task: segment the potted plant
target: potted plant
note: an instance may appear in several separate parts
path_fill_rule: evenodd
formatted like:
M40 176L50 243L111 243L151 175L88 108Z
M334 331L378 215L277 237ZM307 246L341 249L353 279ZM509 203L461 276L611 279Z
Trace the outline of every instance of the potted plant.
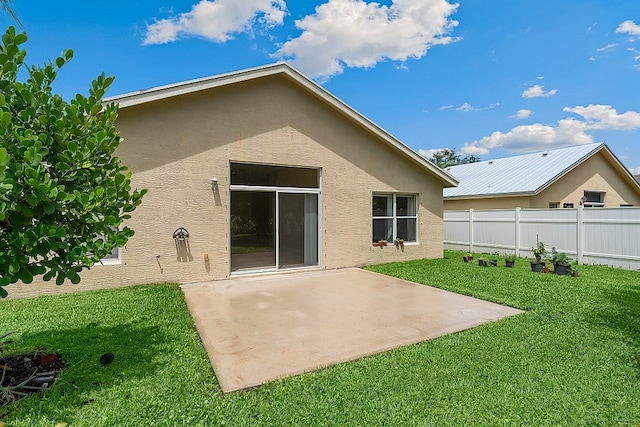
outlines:
M514 254L506 254L505 257L505 267L512 268L515 266L516 255Z
M483 266L484 267L488 266L486 259L485 259L481 257L482 258L479 258L478 262L479 266Z
M555 247L553 247L549 258L550 262L554 265L554 270L555 274L560 275L569 275L571 272L571 263L573 259L569 257L566 253L562 252L558 252Z
M531 250L536 260L535 262L531 261L531 270L535 272L542 272L545 266L545 262L542 261L542 258L546 256L547 252L545 246L545 245L542 241L538 241L536 246L532 247Z
M404 239L400 238L396 238L394 241L394 244L398 250L399 249L404 248Z
M466 263L472 262L473 260L473 255L470 253L466 253L463 257L463 261Z
M497 251L492 254L493 255L491 259L489 262L493 267L497 267L498 265L498 259L500 256L500 255Z
M382 247L380 248L387 246L387 241L383 239L384 240L379 240L378 242L378 246Z

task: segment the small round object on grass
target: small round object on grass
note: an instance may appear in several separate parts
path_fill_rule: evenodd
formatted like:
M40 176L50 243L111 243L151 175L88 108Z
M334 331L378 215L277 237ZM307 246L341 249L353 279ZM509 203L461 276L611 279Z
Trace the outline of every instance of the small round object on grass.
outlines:
M109 352L101 355L99 360L101 365L104 366L105 366L113 362L114 358L114 354Z

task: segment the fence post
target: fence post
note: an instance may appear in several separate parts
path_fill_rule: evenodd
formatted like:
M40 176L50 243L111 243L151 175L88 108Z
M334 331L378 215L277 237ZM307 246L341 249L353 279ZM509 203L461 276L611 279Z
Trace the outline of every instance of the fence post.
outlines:
M521 207L516 207L515 210L515 256L518 257L520 256L520 222Z
M469 252L473 254L474 246L474 238L473 240L474 232L473 215L474 209L470 207L469 212Z
M579 265L583 265L584 241L583 237L584 225L584 207L580 206L577 210L576 236L576 243L577 261Z

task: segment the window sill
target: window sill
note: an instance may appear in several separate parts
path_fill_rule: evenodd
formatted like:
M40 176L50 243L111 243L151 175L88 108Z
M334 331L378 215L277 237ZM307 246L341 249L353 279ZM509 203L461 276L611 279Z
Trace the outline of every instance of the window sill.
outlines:
M416 246L420 244L419 242L406 242L401 246ZM383 246L391 247L395 246L393 242L387 242L387 244ZM372 243L371 246L374 247L381 247L376 243Z

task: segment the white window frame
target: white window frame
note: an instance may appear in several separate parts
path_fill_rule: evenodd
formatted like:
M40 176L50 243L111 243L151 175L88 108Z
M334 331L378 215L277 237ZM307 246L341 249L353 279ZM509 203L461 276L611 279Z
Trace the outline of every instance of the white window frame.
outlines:
M606 192L592 191L584 191L584 199L583 206L587 208L594 207L603 207L605 206L605 202ZM600 195L599 200L600 198L601 202L588 201L587 198L587 193L598 194Z
M103 258L101 258L99 262L95 265L116 265L121 264L121 247L117 247L112 250L112 252Z
M391 243L398 238L398 230L397 223L398 219L415 219L415 240L407 240L407 236L401 236L405 242L410 244L417 243L419 234L418 225L419 224L418 217L418 195L409 193L393 193L373 192L371 198L372 207L370 211L372 212L371 235L373 241L373 229L375 220L392 220L392 239ZM391 207L391 216L373 216L373 197L391 197L392 206ZM407 215L401 216L397 215L397 197L407 197L413 199L415 215Z
M121 264L121 249L120 247L116 247L110 254L100 260L101 265L112 265Z

